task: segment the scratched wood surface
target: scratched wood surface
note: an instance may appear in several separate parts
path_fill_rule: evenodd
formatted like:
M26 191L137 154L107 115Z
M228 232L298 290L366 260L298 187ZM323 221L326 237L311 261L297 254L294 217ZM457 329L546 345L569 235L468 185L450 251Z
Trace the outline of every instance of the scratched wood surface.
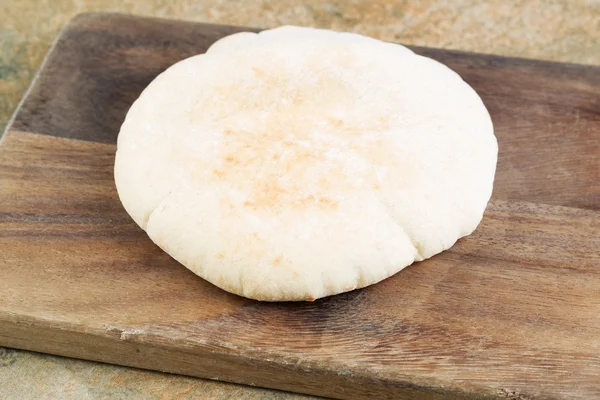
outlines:
M240 28L100 14L79 16L63 31L0 145L0 345L197 376L341 398L448 399L472 398L557 399L600 399L600 68L496 57L430 49L415 49L454 68L481 94L492 115L501 147L494 195L480 228L451 249L371 287L309 303L262 303L231 295L200 279L159 250L128 217L117 198L112 172L117 131L129 106L148 82L173 62L205 50L215 40Z

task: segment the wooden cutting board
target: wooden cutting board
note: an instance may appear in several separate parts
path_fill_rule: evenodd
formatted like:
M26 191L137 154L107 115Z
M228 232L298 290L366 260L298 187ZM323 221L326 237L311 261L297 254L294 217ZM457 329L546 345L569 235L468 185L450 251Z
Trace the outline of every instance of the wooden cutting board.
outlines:
M0 145L0 345L151 369L341 398L440 399L511 398L600 399L600 68L417 48L418 52L444 62L463 76L481 95L494 120L500 151L495 192L482 223L473 235L459 241L452 249L412 267L374 286L310 303L262 303L231 295L198 278L156 247L125 213L116 195L112 173L116 136L130 104L156 75L177 60L202 52L217 39L241 28L103 14L87 14L75 18L56 41Z

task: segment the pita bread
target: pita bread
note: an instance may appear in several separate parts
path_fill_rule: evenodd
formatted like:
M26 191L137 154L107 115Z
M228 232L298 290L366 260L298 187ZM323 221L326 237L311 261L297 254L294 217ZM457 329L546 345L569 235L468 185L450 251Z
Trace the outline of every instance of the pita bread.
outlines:
M281 27L256 34L245 32L220 39L206 53L178 62L155 79L131 107L119 135L114 175L119 195L127 212L158 246L199 276L232 293L260 300L312 300L370 285L387 278L415 261L423 260L451 247L460 237L470 234L480 221L492 191L497 155L497 144L489 114L478 95L456 73L436 61L417 55L405 47L353 34L298 27Z

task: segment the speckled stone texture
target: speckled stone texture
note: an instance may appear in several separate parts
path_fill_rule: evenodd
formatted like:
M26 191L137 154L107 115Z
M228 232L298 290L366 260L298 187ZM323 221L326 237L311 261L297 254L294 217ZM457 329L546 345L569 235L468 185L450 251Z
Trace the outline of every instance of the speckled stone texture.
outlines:
M119 399L164 400L170 399L185 400L208 399L253 400L274 400L278 399L293 400L316 399L316 397L206 380L91 362L9 349L0 347L0 400L56 400Z
M90 11L109 11L265 28L286 24L322 27L345 31L353 31L383 39L408 44L586 64L600 64L600 0L445 0L441 1L427 0L342 0L338 1L306 0L302 1L282 0L239 0L0 0L0 129L3 130L59 29L75 14ZM0 399L287 399L307 399L312 397L191 378L0 348Z

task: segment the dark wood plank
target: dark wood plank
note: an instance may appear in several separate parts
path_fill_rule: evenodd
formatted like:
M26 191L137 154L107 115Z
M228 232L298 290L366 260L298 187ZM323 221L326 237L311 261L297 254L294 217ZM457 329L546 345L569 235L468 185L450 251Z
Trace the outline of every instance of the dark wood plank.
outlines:
M158 74L177 61L205 51L217 38L248 29L218 25L211 25L161 19L139 18L118 14L91 14L78 15L64 28L47 57L42 68L44 73L38 76L29 96L20 109L13 124L13 129L62 137L107 143L115 143L120 126L130 106L140 93Z
M555 63L433 49L415 48L417 52L441 61L455 70L480 93L492 116L500 145L499 161L494 196L499 199L529 201L592 209L600 209L600 67ZM172 63L204 51L218 38L247 28L208 25L177 21L133 17L115 14L85 14L76 18L62 33L36 82L14 121L13 129L105 143L115 143L120 126L130 105L149 82Z
M458 398L579 399L600 398L600 178L599 68L425 49L416 50L441 60L462 74L481 94L493 115L500 144L500 158L493 200L479 229L452 249L371 287L310 303L260 303L226 293L192 274L157 248L127 216L117 197L112 174L116 134L128 107L145 85L172 62L204 50L218 37L242 29L114 15L93 14L78 17L61 35L0 146L0 344L76 357L341 398L454 399Z
M311 303L274 304L257 302L228 294L192 274L156 247L122 210L112 180L113 145L73 140L12 131L0 147L0 266L0 344L90 359L322 395L349 398L474 398L518 393L523 398L597 398L600 394L600 213L596 211L514 202L494 201L477 231L448 251L412 267L377 285Z

